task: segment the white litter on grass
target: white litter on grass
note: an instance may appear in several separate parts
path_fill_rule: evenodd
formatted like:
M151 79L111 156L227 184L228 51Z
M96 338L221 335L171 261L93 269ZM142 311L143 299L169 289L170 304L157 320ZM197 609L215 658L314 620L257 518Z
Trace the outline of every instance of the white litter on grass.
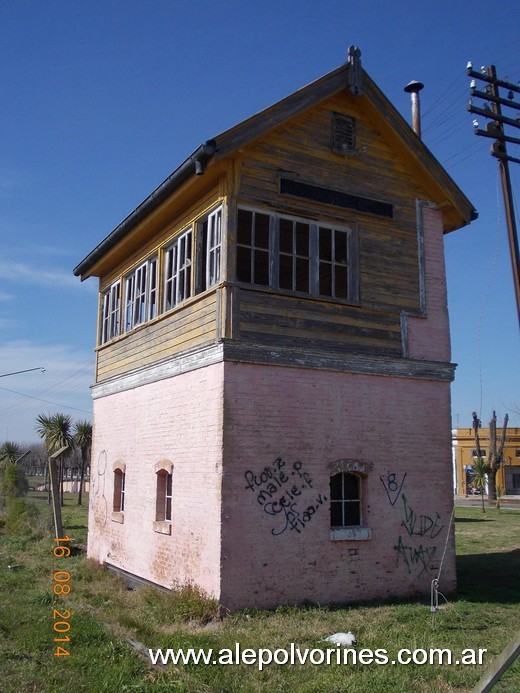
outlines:
M336 633L326 637L324 640L332 643L338 646L343 646L350 647L357 644L356 637L350 632L346 633L340 632L341 633Z

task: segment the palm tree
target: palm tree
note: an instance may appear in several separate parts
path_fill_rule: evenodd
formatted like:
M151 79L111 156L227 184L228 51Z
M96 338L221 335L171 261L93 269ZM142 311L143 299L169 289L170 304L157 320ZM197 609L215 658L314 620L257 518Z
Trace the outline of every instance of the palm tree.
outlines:
M482 512L485 513L484 496L486 484L486 477L489 473L491 471L491 467L482 457L478 457L473 466L473 470L474 476L472 481L474 486L480 490L481 497L482 501Z
M79 421L75 423L74 438L76 445L81 449L81 468L78 501L78 505L82 505L82 494L86 465L90 454L92 443L92 424L87 421Z
M15 463L22 454L22 451L20 447L17 443L6 441L0 448L0 467L4 467L10 463Z
M66 446L70 449L60 457L60 465L59 469L61 505L64 505L63 498L63 467L64 457L68 456L75 446L72 431L72 420L70 416L65 414L58 413L47 416L43 414L39 415L36 420L36 430L38 434L44 440L49 456Z

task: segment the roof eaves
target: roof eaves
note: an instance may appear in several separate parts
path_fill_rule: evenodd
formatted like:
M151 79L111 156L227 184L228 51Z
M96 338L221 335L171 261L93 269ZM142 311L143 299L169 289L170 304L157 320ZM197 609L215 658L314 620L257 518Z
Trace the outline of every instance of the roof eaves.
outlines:
M89 276L89 272L100 258L117 244L131 230L142 220L153 211L170 195L185 182L194 175L202 175L205 166L216 150L216 140L209 140L201 145L131 213L82 260L73 270L74 276L80 276L82 280Z

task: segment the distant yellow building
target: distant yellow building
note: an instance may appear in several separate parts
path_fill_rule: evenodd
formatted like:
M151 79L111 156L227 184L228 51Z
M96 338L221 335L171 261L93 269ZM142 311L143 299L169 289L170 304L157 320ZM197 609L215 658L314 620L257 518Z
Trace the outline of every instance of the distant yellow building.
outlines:
M453 430L453 450L456 479L456 494L461 495L473 494L474 490L472 483L472 469L477 458L474 433L473 428L459 428ZM507 428L506 439L503 456L503 462L497 475L496 482L497 488L502 488L502 495L520 495L520 428ZM486 460L489 452L489 428L480 428L479 433L480 444L482 454ZM502 429L497 428L497 444L501 437Z

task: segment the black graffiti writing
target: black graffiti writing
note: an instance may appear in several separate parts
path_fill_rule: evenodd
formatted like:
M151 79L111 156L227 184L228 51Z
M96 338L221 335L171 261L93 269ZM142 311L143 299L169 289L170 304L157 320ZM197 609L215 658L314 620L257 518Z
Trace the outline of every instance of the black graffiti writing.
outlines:
M284 511L284 524L277 529L273 528L271 532L274 536L278 536L282 534L287 530L294 531L298 534L305 528L321 505L328 499L320 493L313 503L302 512L298 512L296 505L296 501L290 504L286 503L280 507L279 512Z
M407 474L407 472L405 472L400 482L399 481L398 474L394 472L388 472L386 476L380 476L380 479L384 487L391 505L394 506L401 493Z
M266 515L283 518L282 524L270 531L276 536L283 534L286 530L293 530L299 533L311 519L327 498L321 494L309 505L303 509L301 505L304 501L301 495L306 491L313 488L313 480L311 474L303 469L303 463L299 460L295 461L292 465L288 465L280 456L271 465L267 465L259 472L252 470L248 470L243 474L246 482L245 488L255 494L257 503L261 506Z
M421 568L419 575L425 572L428 572L430 564L436 553L437 547L433 546L424 546L420 545L419 547L408 546L404 544L401 535L398 540L398 544L394 548L398 555L397 560L398 564L401 558L404 560L409 574L417 565Z
M302 466L303 466L301 461L296 461L293 465L293 472L290 473L293 475L298 474L303 481L304 481L306 485L312 488L312 477L306 471L302 471Z
M285 508L290 506L291 502L297 497L301 495L301 490L297 488L294 484L291 489L286 490L284 494L279 498L279 500L267 503L264 506L264 510L267 514L274 515L278 514L280 512Z
M426 536L433 539L438 536L444 527L444 525L439 524L440 516L437 512L435 518L425 514L418 515L409 505L404 493L402 497L403 501L405 518L400 524L405 528L410 537L414 535L423 537Z
M289 480L282 468L285 466L285 462L281 458L277 458L272 466L267 466L258 474L256 474L250 470L246 471L244 475L247 483L245 488L249 489L253 492L266 483L271 482L278 485L278 489Z

